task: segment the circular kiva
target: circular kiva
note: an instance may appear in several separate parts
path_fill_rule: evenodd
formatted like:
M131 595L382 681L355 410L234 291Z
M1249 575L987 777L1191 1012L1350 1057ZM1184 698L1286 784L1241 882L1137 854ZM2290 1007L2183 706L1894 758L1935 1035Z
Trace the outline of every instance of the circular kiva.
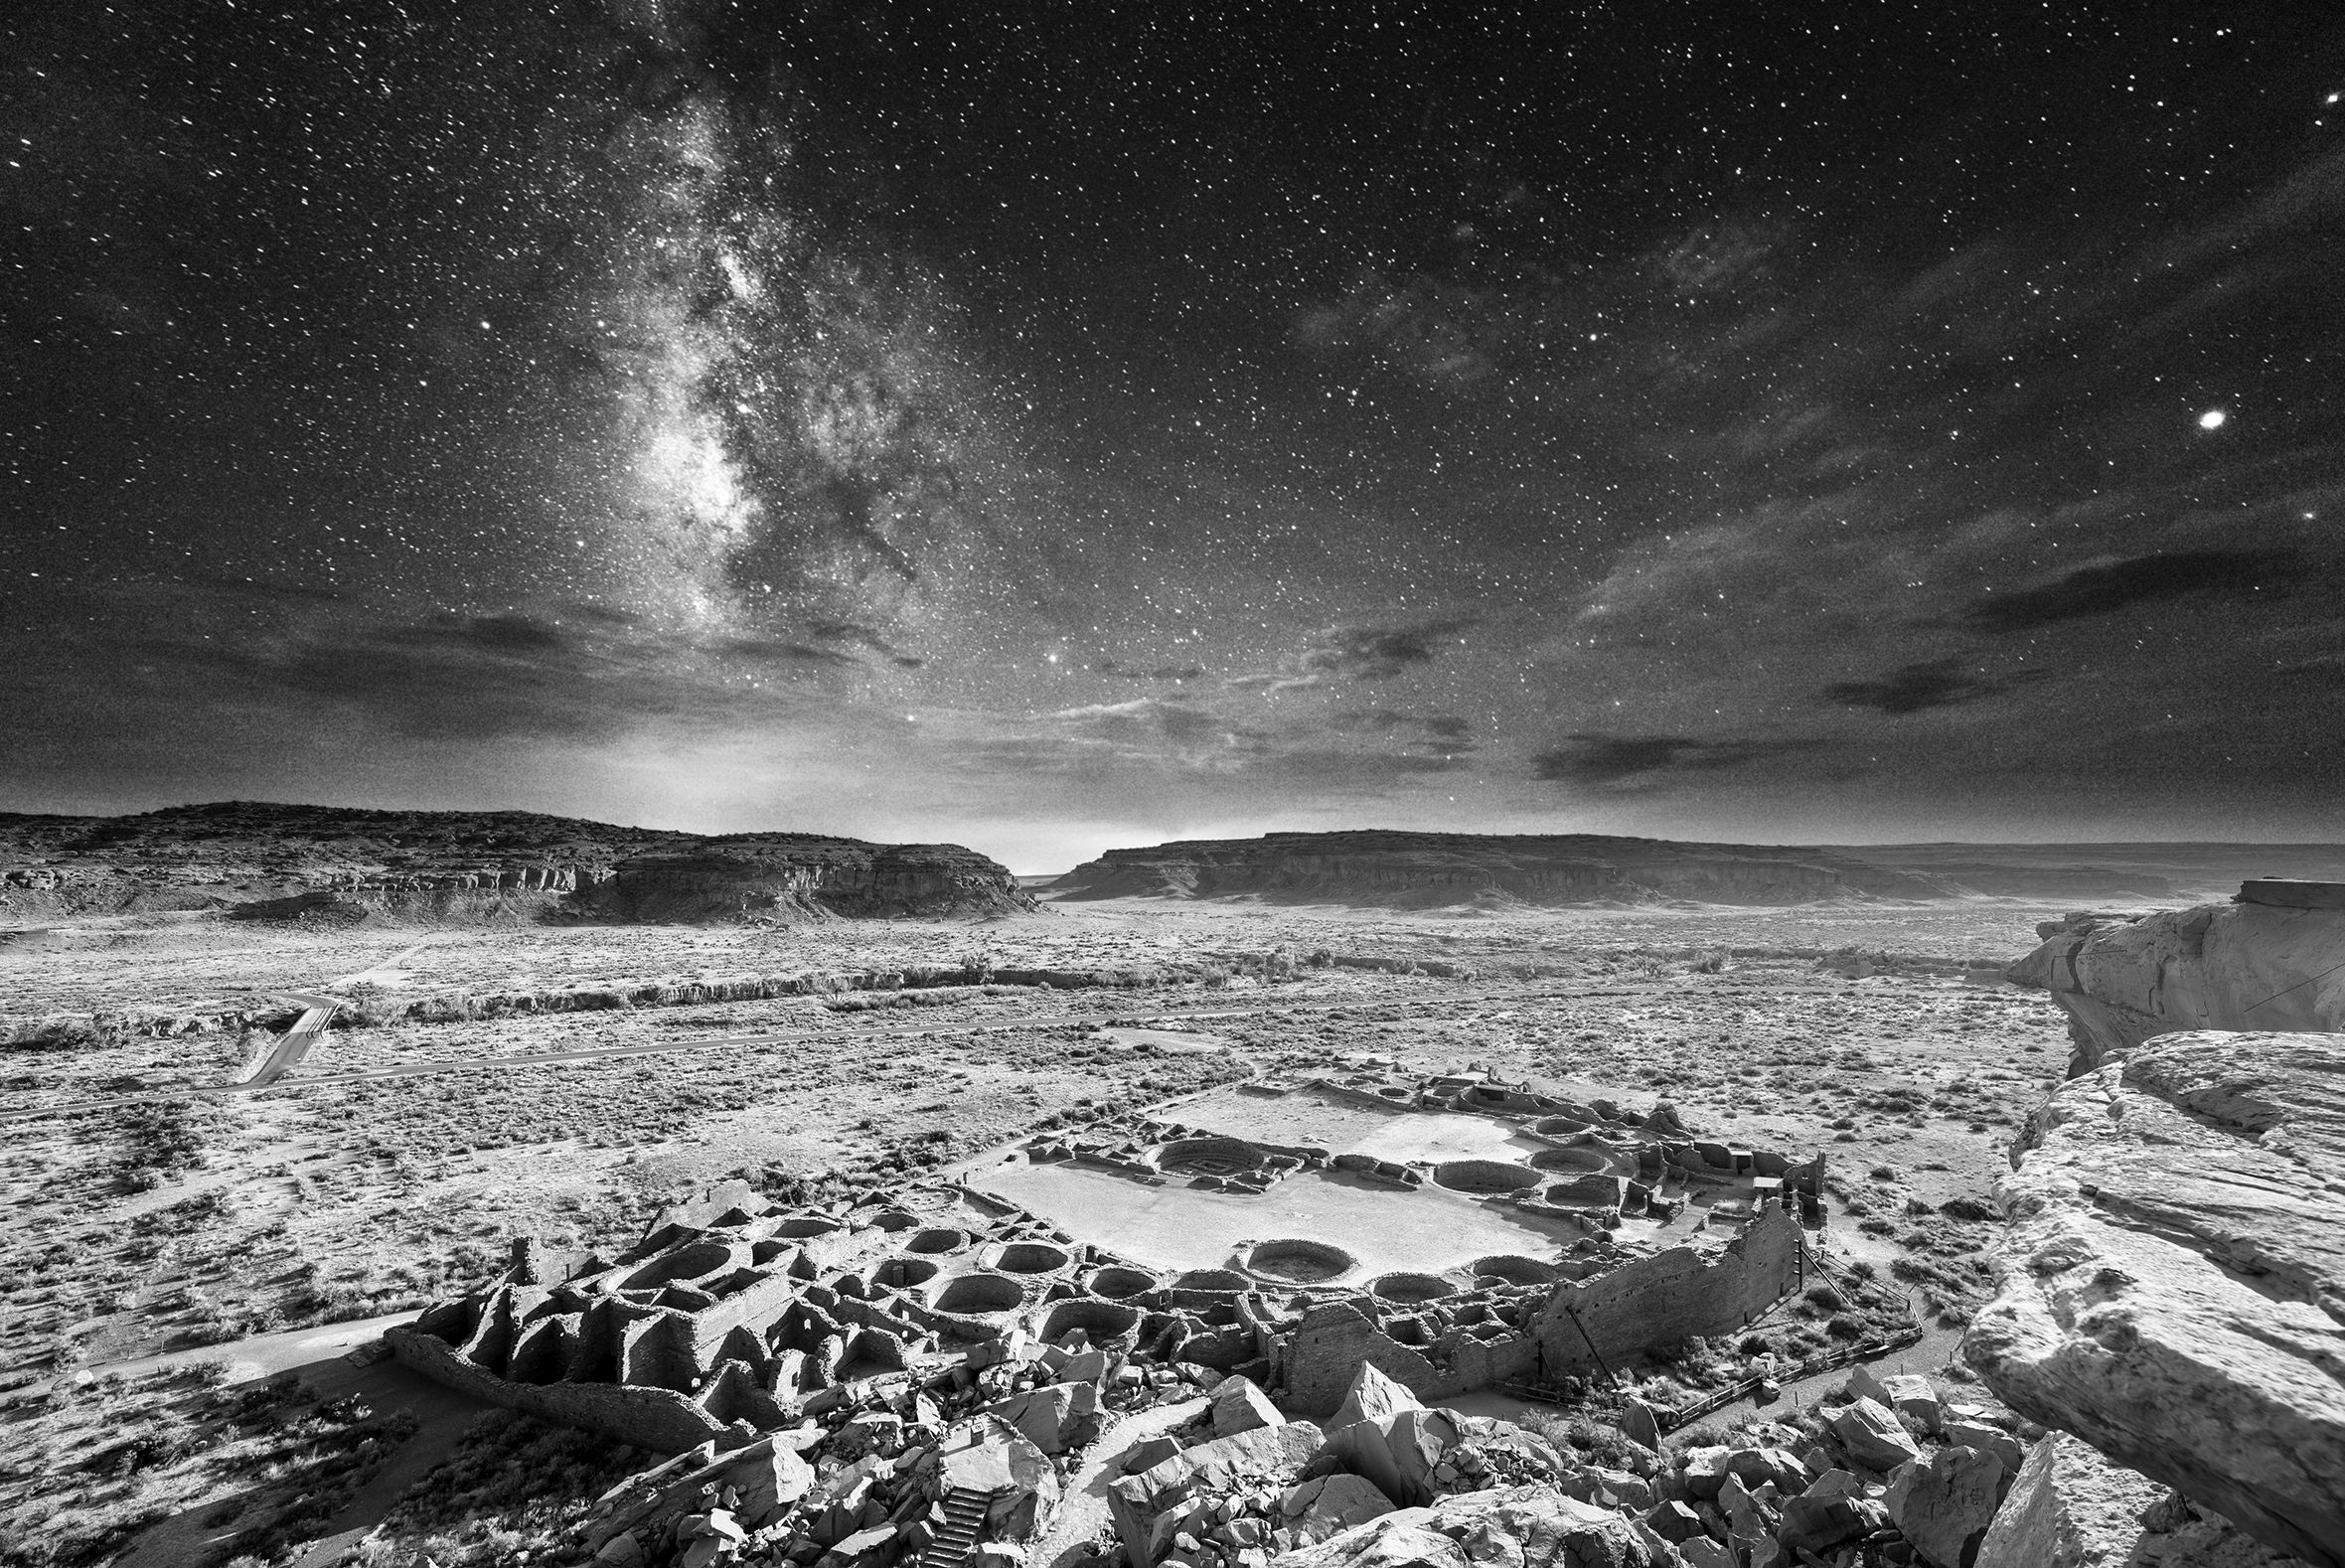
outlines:
M939 1312L963 1315L990 1315L1014 1310L1024 1304L1025 1288L1016 1279L993 1273L969 1273L951 1280L935 1300L934 1307Z
M1509 1285L1529 1286L1553 1283L1561 1278L1561 1272L1551 1265L1518 1255L1491 1255L1477 1259L1470 1265L1471 1272L1479 1278L1495 1278Z
M1614 1172L1620 1169L1617 1157L1607 1150L1583 1146L1540 1151L1531 1158L1530 1164L1536 1171Z
M1223 1269L1201 1269L1184 1272L1174 1278L1172 1288L1183 1290L1221 1292L1236 1292L1248 1289L1251 1283L1245 1276L1235 1271Z
M785 1219L774 1228L773 1234L778 1237L800 1238L833 1233L844 1228L840 1221L820 1216L802 1215Z
M1051 1273L1066 1268L1073 1260L1063 1248L1045 1243L1022 1241L1002 1245L990 1260L990 1267L1012 1274L1036 1274Z
M1565 1205L1617 1205L1622 1198L1622 1182L1619 1176L1610 1173L1599 1172L1578 1174L1548 1185L1543 1193L1547 1202Z
M898 1257L886 1261L880 1265L874 1276L876 1282L884 1287L902 1289L920 1285L934 1278L939 1271L940 1265L931 1259L916 1257Z
M1092 1295L1112 1300L1120 1300L1145 1293L1155 1288L1158 1282L1156 1276L1142 1270L1114 1265L1099 1268L1086 1283Z
M1531 1125L1531 1131L1542 1136L1568 1136L1586 1130L1591 1124L1573 1116L1554 1116L1541 1119Z
M1397 1272L1383 1275L1369 1282L1367 1290L1378 1299L1399 1304L1411 1304L1433 1301L1456 1294L1457 1286L1437 1276L1415 1273Z
M1251 1273L1274 1279L1298 1283L1316 1283L1334 1279L1358 1267L1356 1258L1337 1246L1307 1239L1282 1238L1262 1242L1250 1248L1243 1262Z
M732 1247L724 1242L703 1241L686 1246L652 1260L627 1278L621 1289L651 1289L666 1284L698 1279L729 1267L733 1261Z
M884 1231L892 1233L906 1229L918 1224L918 1216L902 1209L890 1209L880 1213L872 1219L871 1224Z
M1130 1333L1140 1325L1143 1315L1138 1308L1086 1298L1073 1298L1056 1303L1050 1308L1041 1327L1041 1338L1053 1342L1072 1330L1081 1328L1094 1342Z
M1537 1173L1526 1167L1504 1162L1482 1160L1464 1160L1444 1163L1435 1168L1434 1176L1436 1182L1447 1188L1474 1193L1503 1193L1537 1185L1540 1178Z
M1236 1138L1205 1137L1180 1140L1165 1145L1158 1153L1157 1165L1160 1170L1174 1174L1226 1176L1257 1170L1262 1162L1262 1153L1253 1145Z
M922 1229L911 1236L905 1244L907 1251L918 1254L940 1254L959 1250L971 1243L967 1232L955 1228L938 1227Z

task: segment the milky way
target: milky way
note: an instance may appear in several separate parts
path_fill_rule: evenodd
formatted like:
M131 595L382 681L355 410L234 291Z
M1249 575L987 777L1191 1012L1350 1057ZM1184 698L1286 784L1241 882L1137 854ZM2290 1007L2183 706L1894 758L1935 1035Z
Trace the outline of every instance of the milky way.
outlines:
M0 809L113 808L233 794L434 805L519 804L633 820L963 839L1046 866L1137 837L1364 823L1821 839L1977 835L2321 837L2345 827L2345 629L2335 614L2345 442L2332 362L2345 341L2332 258L2345 222L2345 33L2296 7L2170 19L2145 9L1785 7L1737 20L1358 6L1096 15L1042 6L481 5L453 23L371 6L324 18L192 3L141 8L104 31L54 5L6 27L9 528L0 537L0 700L13 717Z

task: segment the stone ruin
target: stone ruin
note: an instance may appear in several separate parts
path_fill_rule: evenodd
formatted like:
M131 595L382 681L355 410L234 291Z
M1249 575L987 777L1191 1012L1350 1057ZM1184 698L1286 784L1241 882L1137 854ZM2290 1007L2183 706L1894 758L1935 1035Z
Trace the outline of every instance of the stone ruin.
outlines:
M1552 1257L1485 1255L1436 1272L1363 1271L1337 1238L1276 1237L1242 1243L1216 1266L1154 1269L967 1181L906 1187L824 1209L773 1204L736 1181L663 1213L635 1245L615 1255L557 1254L522 1238L502 1279L385 1334L400 1361L475 1397L682 1458L607 1506L601 1543L623 1556L643 1520L691 1505L734 1528L661 1540L694 1564L736 1559L753 1528L771 1560L880 1568L899 1559L963 1568L997 1544L1033 1540L1046 1528L1067 1470L1111 1422L1162 1405L1194 1399L1214 1442L1260 1428L1284 1432L1274 1471L1322 1450L1321 1420L1357 1405L1364 1366L1395 1408L1418 1410L1408 1434L1346 1439L1347 1468L1385 1497L1424 1502L1433 1492L1416 1455L1464 1442L1458 1418L1420 1404L1490 1385L1551 1393L1688 1337L1733 1332L1804 1281L1802 1217L1819 1215L1823 1160L1800 1162L1688 1137L1666 1105L1639 1119L1607 1101L1581 1106L1470 1072L1409 1081L1368 1073L1290 1086L1390 1112L1466 1112L1499 1120L1529 1158L1410 1163L1265 1143L1139 1113L1028 1141L1013 1159L1093 1166L1109 1176L1237 1196L1319 1170L1425 1203L1428 1188L1537 1216L1559 1238ZM1490 1421L1472 1447L1501 1477L1552 1478L1560 1461L1517 1427ZM1122 1522L1128 1559L1146 1568L1176 1549L1154 1522L1172 1505L1143 1498ZM1146 1457L1176 1465L1205 1439L1163 1432ZM1659 1236L1697 1194L1705 1215L1674 1240ZM1337 1486L1323 1514L1342 1516L1346 1492Z
M1608 1100L1579 1105L1471 1072L1403 1082L1370 1074L1295 1086L1388 1110L1465 1111L1505 1121L1513 1138L1538 1146L1524 1163L1467 1159L1422 1166L1252 1141L1142 1114L1105 1120L1074 1136L1036 1136L1021 1151L1031 1163L1076 1162L1139 1180L1232 1193L1256 1193L1297 1171L1334 1170L1405 1192L1431 1184L1547 1220L1565 1240L1551 1259L1496 1253L1434 1272L1391 1270L1367 1278L1337 1238L1273 1237L1240 1244L1219 1266L1154 1270L970 1185L911 1188L832 1212L775 1208L740 1182L666 1213L636 1245L616 1257L551 1255L523 1239L504 1278L489 1289L433 1308L388 1338L400 1358L448 1384L547 1418L666 1451L784 1426L835 1384L900 1373L1016 1333L1054 1344L1072 1331L1152 1362L1244 1373L1295 1412L1330 1412L1363 1360L1425 1400L1505 1384L1534 1387L1595 1375L1689 1338L1733 1333L1806 1280L1803 1219L1820 1218L1824 1165L1688 1137L1669 1106L1636 1119ZM1704 1203L1700 1230L1662 1231L1698 1192Z
M1570 1238L1552 1259L1494 1253L1435 1272L1394 1270L1367 1277L1335 1237L1274 1237L1239 1244L1219 1271L1192 1271L1174 1283L1219 1288L1261 1338L1259 1361L1245 1367L1290 1409L1316 1416L1334 1408L1357 1365L1370 1363L1421 1399L1440 1399L1498 1384L1532 1388L1596 1374L1691 1337L1733 1333L1807 1279L1803 1224L1821 1222L1825 1164L1690 1137L1665 1103L1640 1119L1606 1099L1586 1104L1539 1094L1475 1069L1415 1080L1374 1072L1309 1079L1283 1090L1389 1111L1470 1113L1504 1122L1513 1141L1536 1146L1524 1162L1465 1158L1417 1165L1311 1146L1268 1144L1143 1114L1103 1121L1076 1135L1034 1137L1024 1148L1028 1161L1081 1163L1138 1180L1253 1194L1300 1171L1336 1171L1404 1192L1431 1184L1546 1220ZM1655 1229L1681 1217L1693 1193L1703 1200L1702 1228L1676 1239Z

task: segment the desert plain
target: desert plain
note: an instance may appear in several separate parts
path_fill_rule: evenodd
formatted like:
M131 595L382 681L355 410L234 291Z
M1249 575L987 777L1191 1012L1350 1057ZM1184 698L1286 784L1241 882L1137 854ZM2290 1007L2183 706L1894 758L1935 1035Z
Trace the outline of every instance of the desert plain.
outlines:
M998 1189L1078 1236L1155 1267L1213 1270L1232 1236L1184 1223L1157 1197L1096 1201L1019 1153L1042 1138L1145 1113L1272 1141L1281 1124L1235 1097L1350 1072L1398 1082L1466 1075L1556 1100L1673 1116L1689 1137L1827 1161L1809 1244L1860 1288L1793 1297L1743 1338L1605 1369L1608 1390L1681 1405L1758 1368L1784 1374L1761 1394L1715 1405L1705 1437L1814 1409L1842 1380L1799 1362L1883 1324L1905 1330L1880 1373L1922 1373L2025 1432L1956 1353L1963 1327L1994 1290L1995 1188L2022 1123L2071 1067L2066 1015L2002 974L2075 909L2029 897L1846 898L1749 908L1664 898L1581 908L1489 899L1105 896L1032 877L1039 902L977 912L660 923L296 900L262 920L180 906L23 916L0 940L8 1043L0 1078L0 1561L16 1564L583 1562L595 1499L658 1456L468 1398L367 1348L387 1328L497 1281L521 1238L564 1255L617 1255L664 1210L728 1181L780 1203L839 1209L914 1183ZM1458 1411L1565 1423L1556 1390L1486 1389L1451 1401ZM1334 1238L1390 1265L1447 1267L1402 1230ZM331 1022L284 1057L303 1006L333 998ZM1037 1564L1093 1559L1061 1529ZM1281 1233L1349 1221L1296 1209ZM1428 1130L1424 1163L1458 1158Z

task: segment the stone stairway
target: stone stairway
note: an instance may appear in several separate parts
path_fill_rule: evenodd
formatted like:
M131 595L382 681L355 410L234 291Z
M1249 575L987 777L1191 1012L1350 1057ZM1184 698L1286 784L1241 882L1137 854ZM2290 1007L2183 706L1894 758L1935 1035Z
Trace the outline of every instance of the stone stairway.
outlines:
M943 1502L944 1521L922 1557L921 1568L965 1568L981 1539L986 1516L999 1492L957 1487L947 1494Z

